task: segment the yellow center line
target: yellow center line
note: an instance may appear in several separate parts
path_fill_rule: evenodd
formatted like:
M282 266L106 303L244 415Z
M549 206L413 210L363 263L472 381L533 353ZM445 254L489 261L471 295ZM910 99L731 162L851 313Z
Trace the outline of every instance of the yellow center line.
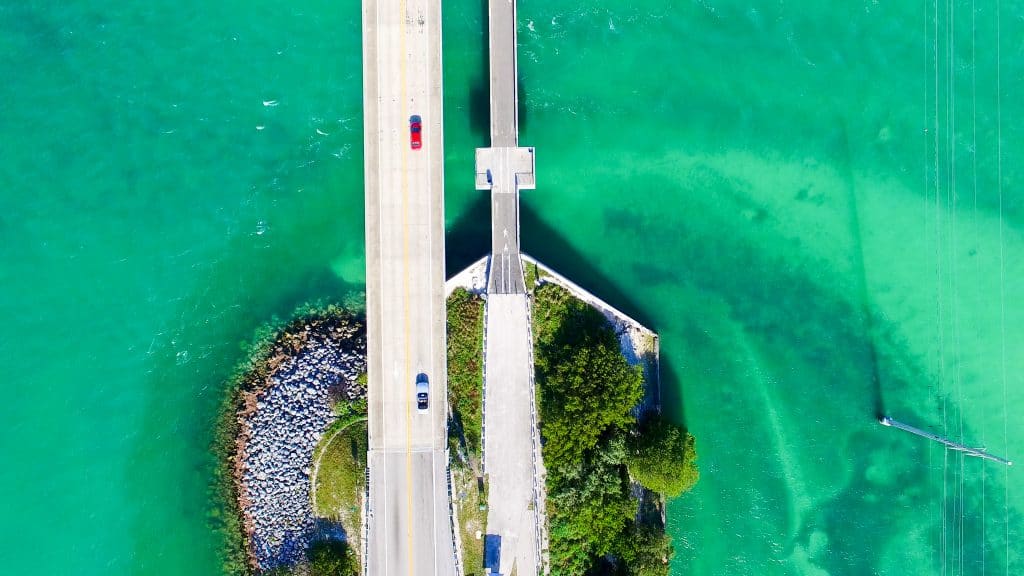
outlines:
M408 148L400 143L401 154L402 192L403 281L403 308L404 322L405 368L404 382L398 384L400 389L411 384L411 369L409 263L408 202L408 177L407 162ZM413 481L412 477L411 428L412 422L411 405L406 396L406 452L407 536L407 564L409 576L414 575L413 522ZM407 56L405 42L407 10L406 0L400 0L399 8L400 103L401 115L400 122L405 120L407 113L406 76L406 60Z

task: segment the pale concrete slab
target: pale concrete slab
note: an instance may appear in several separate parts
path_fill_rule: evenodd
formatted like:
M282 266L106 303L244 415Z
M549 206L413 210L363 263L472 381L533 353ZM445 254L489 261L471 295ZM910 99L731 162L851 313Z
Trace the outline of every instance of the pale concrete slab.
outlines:
M488 4L489 33L490 101L491 112L490 117L491 147L516 147L518 142L517 50L516 19L516 0L490 0Z
M476 190L491 190L498 193L513 193L518 190L535 189L535 166L534 147L507 147L505 148L477 148L475 154L475 163L476 171L475 180ZM495 177L501 174L505 177ZM512 180L507 179L511 176Z
M537 534L538 520L534 505L534 489L537 471L534 438L536 433L532 419L532 388L531 383L532 363L528 303L526 294L489 294L487 301L487 343L485 351L485 414L484 463L489 482L487 532L501 537L500 573L510 575L513 564L520 576L538 575L537 550Z
M518 294L526 293L520 257L518 192L524 183L533 188L535 162L533 148L507 148L481 148L476 150L476 188L491 190L492 242L488 289L488 293Z

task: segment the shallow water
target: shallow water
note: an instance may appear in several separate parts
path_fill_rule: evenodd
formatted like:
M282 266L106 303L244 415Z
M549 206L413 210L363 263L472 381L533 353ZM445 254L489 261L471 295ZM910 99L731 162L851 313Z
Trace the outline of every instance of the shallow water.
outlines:
M662 332L667 408L697 435L703 479L694 492L669 504L669 524L677 545L673 574L1004 574L1024 571L1017 542L1024 536L1024 483L1015 469L966 458L874 422L878 411L1023 461L1024 357L1024 258L1020 184L1024 11L1019 2L987 3L746 4L734 2L629 1L609 10L560 0L524 0L519 6L524 144L537 147L538 188L523 197L523 246L528 252ZM185 0L172 3L8 3L0 8L0 168L4 209L0 215L0 356L7 362L7 401L0 404L0 486L7 495L0 532L0 562L14 574L216 574L215 539L206 528L209 429L222 383L239 357L239 344L266 320L312 298L337 298L364 285L359 4L201 3ZM450 270L479 256L487 248L486 203L472 188L473 147L487 143L483 12L480 0L445 3L446 190Z

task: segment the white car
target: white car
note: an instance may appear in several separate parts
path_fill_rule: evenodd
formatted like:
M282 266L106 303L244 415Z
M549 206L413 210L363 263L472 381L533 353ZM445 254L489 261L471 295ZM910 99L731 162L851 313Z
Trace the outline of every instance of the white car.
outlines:
M417 411L420 413L427 413L429 410L429 381L427 376L424 372L417 375L415 387L417 406Z

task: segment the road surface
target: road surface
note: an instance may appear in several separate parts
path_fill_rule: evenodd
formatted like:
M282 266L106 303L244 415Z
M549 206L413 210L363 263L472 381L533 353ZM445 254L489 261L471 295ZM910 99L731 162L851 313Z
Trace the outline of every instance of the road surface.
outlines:
M500 574L511 574L514 565L517 574L535 576L539 573L537 532L538 524L534 498L535 477L534 442L535 429L531 420L531 372L533 368L530 355L532 344L529 327L530 320L526 294L492 294L487 299L486 378L486 404L485 469L489 479L487 534L501 536Z
M370 471L367 558L368 573L375 576L454 576L455 561L449 512L445 446L446 396L441 64L440 0L363 0L363 14L367 284L369 465ZM431 405L427 414L417 412L413 386L419 372L429 375ZM414 114L422 117L422 149L411 150L409 118Z
M488 0L489 46L489 71L491 148L518 147L518 103L517 68L516 0Z

